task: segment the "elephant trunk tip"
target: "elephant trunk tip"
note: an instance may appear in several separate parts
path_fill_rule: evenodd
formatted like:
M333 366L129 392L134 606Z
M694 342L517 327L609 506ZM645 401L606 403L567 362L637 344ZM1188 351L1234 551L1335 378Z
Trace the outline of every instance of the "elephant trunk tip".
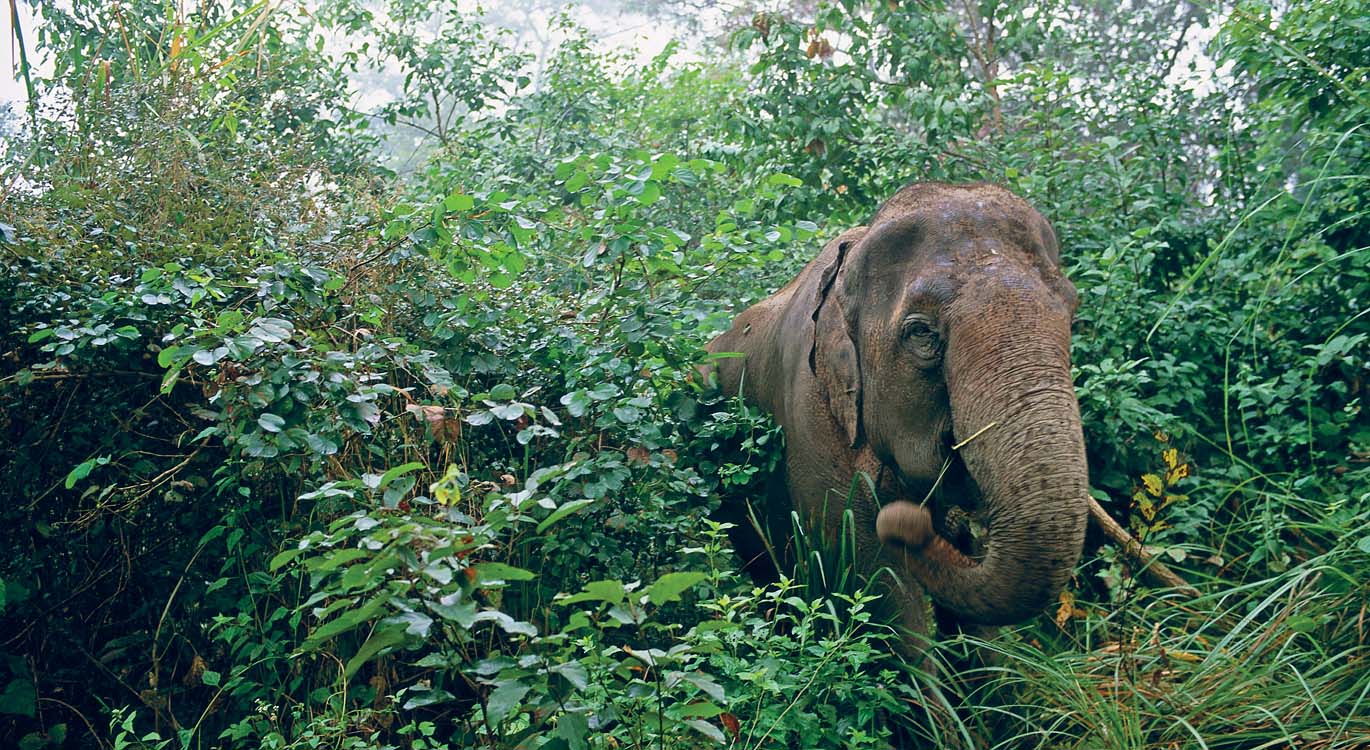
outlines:
M925 507L905 501L897 501L884 506L877 515L876 526L878 538L885 543L896 542L916 551L925 547L931 540L934 534L931 516Z

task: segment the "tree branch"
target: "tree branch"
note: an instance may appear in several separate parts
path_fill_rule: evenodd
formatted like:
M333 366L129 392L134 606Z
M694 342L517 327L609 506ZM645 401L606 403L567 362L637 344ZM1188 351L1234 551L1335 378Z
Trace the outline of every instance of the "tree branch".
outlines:
M1126 555L1140 563L1144 572L1161 584L1178 590L1190 597L1196 597L1200 595L1199 591L1144 549L1142 544L1110 516L1092 497L1088 497L1090 517L1105 535L1118 544Z

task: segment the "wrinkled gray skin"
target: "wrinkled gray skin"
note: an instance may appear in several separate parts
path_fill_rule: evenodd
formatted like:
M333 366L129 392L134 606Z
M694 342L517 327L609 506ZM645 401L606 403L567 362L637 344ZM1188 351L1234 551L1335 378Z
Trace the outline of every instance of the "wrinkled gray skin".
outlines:
M720 359L716 367L721 388L769 411L785 430L786 462L761 515L777 544L786 537L790 508L798 508L808 531L834 537L855 473L866 472L877 486L883 509L864 491L851 501L863 575L888 566L899 580L883 585L914 650L929 631L924 591L930 594L943 624L992 625L1020 622L1042 611L1061 591L1080 555L1086 521L1087 471L1078 409L1070 371L1070 327L1078 295L1060 270L1057 241L1048 222L1023 200L994 185L908 185L883 205L868 223L837 236L789 285L739 315L731 329L708 344L710 352L741 352L746 356ZM724 508L736 524L734 542L754 573L764 578L768 562L754 528L736 508ZM972 554L964 537L953 543L945 514L952 505L967 509L987 526L982 549ZM947 460L951 464L928 507L921 504ZM951 446L976 436L955 453Z

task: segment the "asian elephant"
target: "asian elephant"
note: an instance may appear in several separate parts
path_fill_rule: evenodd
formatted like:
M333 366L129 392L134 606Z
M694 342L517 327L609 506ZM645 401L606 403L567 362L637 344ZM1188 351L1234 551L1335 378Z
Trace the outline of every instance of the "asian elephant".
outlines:
M831 535L839 528L844 508L851 507L863 576L888 567L898 579L883 586L898 622L910 635L903 648L917 650L916 637L928 635L926 590L944 623L995 625L1022 621L1042 611L1065 585L1081 552L1087 517L1087 469L1077 401L1073 390L1069 348L1077 292L1061 271L1057 241L1049 223L1024 200L994 185L922 183L904 187L880 207L867 223L837 236L783 289L739 314L730 329L713 340L707 350L743 354L715 360L720 387L769 412L785 431L785 461L759 522L778 534L789 527L789 511L796 508L807 529ZM952 542L946 512L953 505L971 512L987 526L982 550L974 554ZM734 543L745 558L765 566L754 525L735 512ZM866 491L847 498L857 472L867 473L884 507Z

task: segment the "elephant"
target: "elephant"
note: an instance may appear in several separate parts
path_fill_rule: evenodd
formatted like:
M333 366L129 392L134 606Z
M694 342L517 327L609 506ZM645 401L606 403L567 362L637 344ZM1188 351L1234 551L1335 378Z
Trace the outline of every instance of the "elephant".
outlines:
M861 576L892 571L894 580L881 586L889 613L904 632L901 649L915 652L927 644L930 596L938 622L976 628L1020 622L1042 612L1066 584L1082 551L1087 515L1087 464L1070 360L1071 325L1079 297L1063 271L1052 225L1024 200L998 185L926 183L905 186L879 207L867 222L832 239L798 276L776 293L737 315L731 327L705 346L722 392L765 410L784 429L785 458L756 521L732 505L733 543L755 576L768 565L757 527L784 538L792 508L806 527L831 536L850 508ZM972 514L987 526L981 550L969 549L948 520L951 509ZM871 481L852 481L862 471Z

